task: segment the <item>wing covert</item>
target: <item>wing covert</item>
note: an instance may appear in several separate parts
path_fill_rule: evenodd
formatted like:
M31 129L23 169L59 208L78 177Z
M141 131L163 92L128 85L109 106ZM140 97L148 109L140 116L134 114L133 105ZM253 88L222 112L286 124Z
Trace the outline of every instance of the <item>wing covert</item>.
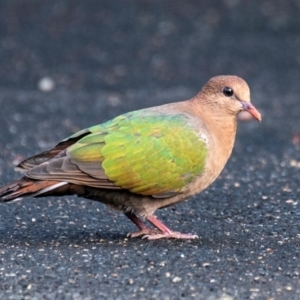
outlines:
M132 114L119 117L101 125L94 126L90 133L68 148L67 154L72 163L85 173L96 176L97 168L106 174L107 180L112 181L115 186L129 190L134 193L145 195L161 195L180 192L184 186L204 171L207 148L205 143L200 139L195 129L187 124L186 115L155 115L137 116ZM93 174L89 171L93 165Z

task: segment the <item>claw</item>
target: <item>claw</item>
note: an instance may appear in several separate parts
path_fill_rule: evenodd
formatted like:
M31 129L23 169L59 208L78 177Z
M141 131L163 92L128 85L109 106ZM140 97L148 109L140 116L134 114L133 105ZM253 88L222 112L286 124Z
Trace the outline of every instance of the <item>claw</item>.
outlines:
M152 240L167 238L182 239L199 239L199 236L193 234L187 233L189 234L185 234L178 232L172 232L168 233L160 233L152 235L145 235L141 238L145 239Z
M133 237L131 238L142 236L142 240L143 239L153 240L166 238L183 239L198 239L200 238L196 235L192 234L189 233L185 234L178 232L173 232L153 215L149 215L146 219L156 228L150 228L145 225L133 212L124 213L133 223L135 223L140 230L136 232L130 233L126 236L129 237Z

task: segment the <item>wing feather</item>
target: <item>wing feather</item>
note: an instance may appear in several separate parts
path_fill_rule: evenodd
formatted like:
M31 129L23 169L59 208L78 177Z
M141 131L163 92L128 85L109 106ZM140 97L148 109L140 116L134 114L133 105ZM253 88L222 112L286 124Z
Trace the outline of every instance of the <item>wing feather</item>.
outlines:
M204 172L207 150L207 146L198 133L196 126L193 126L188 117L183 114L144 115L140 111L118 117L106 123L92 127L77 134L59 144L40 159L36 157L27 173L29 177L39 179L58 180L105 189L127 189L134 193L156 197L169 197L181 192L185 185Z

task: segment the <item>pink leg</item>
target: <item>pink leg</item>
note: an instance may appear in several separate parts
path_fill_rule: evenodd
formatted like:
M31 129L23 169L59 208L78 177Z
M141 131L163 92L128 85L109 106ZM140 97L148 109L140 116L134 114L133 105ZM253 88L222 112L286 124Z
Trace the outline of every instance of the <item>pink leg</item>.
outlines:
M142 238L146 238L151 240L156 239L166 238L185 239L195 239L199 237L197 235L189 234L185 234L178 232L173 232L153 215L151 215L146 218L153 226L154 226L161 231L161 233L151 234L146 235Z
M152 229L146 226L133 212L125 213L125 215L141 230L131 233L127 236L133 237L144 236L142 237L151 240L164 238L187 239L195 239L199 237L197 235L189 234L185 234L178 232L173 232L153 215L148 216L146 219L156 228Z
M149 236L154 235L159 233L157 229L152 229L146 226L134 213L130 212L124 214L141 230L135 232L129 233L128 236L132 237L145 236Z

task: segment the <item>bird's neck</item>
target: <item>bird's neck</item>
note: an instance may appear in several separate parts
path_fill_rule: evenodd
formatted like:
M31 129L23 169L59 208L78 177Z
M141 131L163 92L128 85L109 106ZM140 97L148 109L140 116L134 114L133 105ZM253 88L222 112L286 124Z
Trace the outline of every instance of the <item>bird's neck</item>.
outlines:
M208 130L212 136L212 147L215 148L219 155L224 159L224 164L228 160L233 148L235 138L237 126L237 120L236 115L228 113L220 113L217 107L212 106L212 105L204 100L200 98L191 100L194 112L199 117L203 120Z

